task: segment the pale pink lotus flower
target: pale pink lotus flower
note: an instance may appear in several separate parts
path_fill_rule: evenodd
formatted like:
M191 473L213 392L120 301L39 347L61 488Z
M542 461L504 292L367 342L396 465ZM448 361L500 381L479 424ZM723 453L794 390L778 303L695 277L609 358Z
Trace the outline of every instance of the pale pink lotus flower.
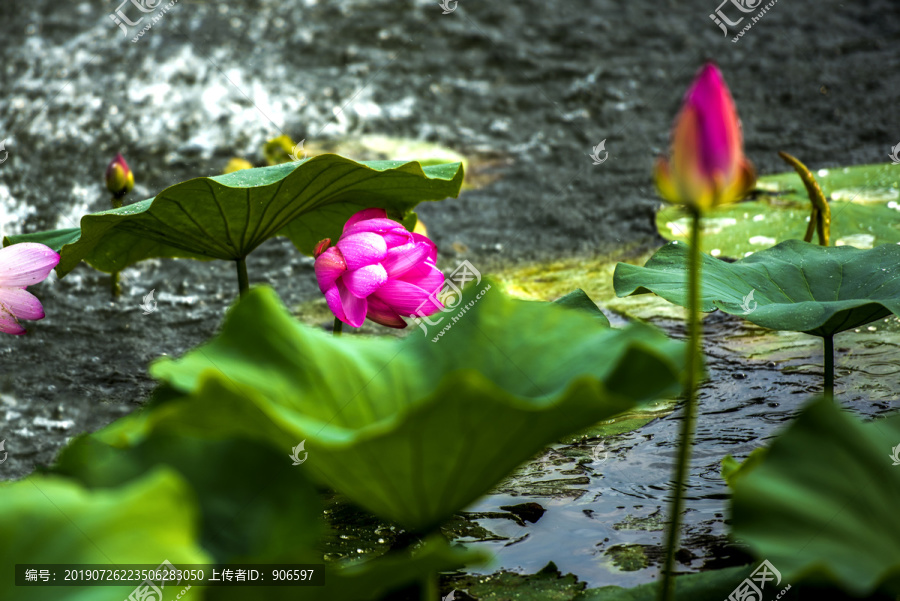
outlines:
M358 212L346 222L341 236L335 246L329 248L330 239L323 240L316 247L315 271L319 286L331 310L338 319L353 327L360 327L366 318L388 327L403 328L407 325L402 316L429 316L444 307L436 297L444 283L444 276L436 267L437 248L433 242L421 234L410 232L399 223L387 218L384 209L371 208Z
M25 334L26 330L18 321L23 320L39 320L45 316L42 305L36 297L26 291L26 287L43 281L60 261L60 255L45 245L36 243L19 243L0 249L0 332L17 335Z
M707 63L698 73L686 94L672 131L672 146L669 158L660 158L656 165L655 178L660 195L669 202L688 205L702 211L740 200L752 189L756 179L755 169L744 154L741 125L733 99L719 69L712 63Z

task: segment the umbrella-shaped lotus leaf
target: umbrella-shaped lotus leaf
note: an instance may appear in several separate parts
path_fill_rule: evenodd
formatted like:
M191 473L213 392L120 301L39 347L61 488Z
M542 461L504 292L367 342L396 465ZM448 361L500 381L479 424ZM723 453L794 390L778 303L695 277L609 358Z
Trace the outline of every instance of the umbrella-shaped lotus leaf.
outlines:
M770 329L795 331L825 337L875 321L891 314L900 315L900 245L883 245L867 251L850 247L824 247L796 240L790 240L730 264L705 254L702 258L703 279L701 293L702 311L711 311L717 308L727 313L739 315L756 324ZM663 247L642 267L619 263L614 274L615 291L619 297L651 292L675 304L685 306L688 273L686 269L687 245L680 243L672 243Z
M303 253L312 254L316 242L327 237L338 238L348 217L361 210L373 207L382 208L398 219L413 220L412 210L419 202L457 196L463 181L463 169L459 163L423 167L417 162L387 161L356 162L336 155L320 155L304 161L239 171L221 176L196 178L169 187L153 198L115 209L83 216L80 227L6 237L3 245L21 242L40 242L60 252L61 260L56 271L61 278L83 260L98 270L112 273L150 257L235 260L242 259L266 240L275 236L287 236Z
M424 335L417 330L404 340L329 336L294 319L269 288L254 289L231 310L217 338L177 360L162 359L151 367L152 375L191 395L187 400L167 402L154 412L156 421L209 436L250 436L287 451L304 439L309 457L302 467L374 513L419 532L432 529L487 491L518 465L558 438L634 407L637 403L679 392L683 368L683 347L653 328L638 323L619 330L611 329L589 312L508 298L489 279L466 289L460 305L472 307L454 322L448 313Z

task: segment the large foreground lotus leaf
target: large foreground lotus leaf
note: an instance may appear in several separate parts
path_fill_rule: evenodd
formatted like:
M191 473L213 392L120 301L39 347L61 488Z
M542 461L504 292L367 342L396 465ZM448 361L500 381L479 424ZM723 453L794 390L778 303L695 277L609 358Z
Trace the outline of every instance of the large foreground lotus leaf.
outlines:
M732 517L733 535L751 546L757 556L771 562L789 583L803 580L827 580L858 596L868 595L878 587L894 595L900 593L900 468L892 461L893 449L900 444L900 414L864 424L829 401L820 400L811 404L770 446L760 462L733 483Z
M61 253L57 272L62 277L83 260L100 271L113 272L148 258L163 257L234 260L245 257L265 240L274 236L287 236L303 253L312 254L315 243L326 237L338 238L347 219L362 208L383 207L392 217L413 219L411 211L419 202L457 196L463 181L463 169L459 163L423 167L416 162L378 161L360 163L335 155L320 155L304 161L239 171L225 175L192 179L169 187L153 198L115 209L83 216L80 228L11 236L4 239L4 245L22 242L40 242Z
M711 311L716 308L770 329L796 331L821 336L829 336L882 318L892 313L900 315L900 245L884 245L867 251L849 247L824 247L796 240L790 240L730 264L702 253L701 311ZM651 292L675 304L685 306L687 293L687 245L680 243L671 243L661 248L643 267L619 263L614 274L614 287L619 297Z
M289 315L272 290L264 287L251 291L231 309L218 336L177 361L164 359L151 366L152 375L193 396L189 400L164 403L153 412L154 418L168 427L213 436L245 435L264 440L287 455L303 440L308 457L302 467L372 512L414 530L430 530L486 492L515 467L551 441L634 407L639 402L678 392L682 370L683 347L655 329L637 323L621 330L610 329L589 313L553 305L509 299L487 280L466 290L461 306L471 307L460 317L448 314L424 336L416 330L403 340L344 336L337 338L303 325Z
M217 562L246 561L289 563L318 562L322 556L313 552L321 534L322 508L317 492L310 481L284 461L284 455L261 443L247 440L206 440L155 431L135 445L113 446L104 441L123 429L140 430L144 416L131 414L99 432L80 437L64 449L53 468L54 473L66 475L93 489L107 489L127 484L153 469L164 465L178 472L195 491L201 516L201 543Z
M806 231L811 205L805 187L795 171L760 177L753 200L721 207L704 220L704 247L710 249L717 249L723 257L738 258L790 239L802 239ZM815 176L831 206L831 244L871 248L880 244L900 242L900 171L894 164L877 164L822 170ZM688 240L690 218L680 206L666 205L656 214L657 229L664 238L684 242Z
M88 491L72 481L57 477L32 476L20 481L0 485L0 563L3 571L0 580L0 599L22 601L123 601L136 586L104 586L16 587L13 575L14 564L151 564L155 567L167 560L174 565L212 563L197 543L197 514L194 498L188 486L173 471L157 470L125 487L106 491ZM57 580L64 578L64 574L57 573Z
M194 489L202 516L202 544L218 563L235 562L286 564L321 563L322 509L318 494L304 475L280 450L247 439L207 440L173 434L164 428L149 430L147 416L154 411L150 409L128 416L98 432L80 437L66 448L53 468L54 472L70 476L91 487L104 489L127 484L154 467L165 465L179 472ZM206 590L206 599L254 599L260 601L338 599L361 601L380 598L387 591L413 583L430 574L484 561L486 557L476 552L453 549L443 540L430 540L413 552L396 552L347 567L336 561L325 568L325 587L273 587L247 588L222 587ZM132 445L118 435L127 430L141 440Z
M92 488L108 489L129 483L157 466L166 465L181 474L194 490L202 517L201 542L216 562L292 564L322 562L322 508L317 492L302 472L279 450L248 439L208 440L179 435L166 428L148 428L152 407L121 419L95 433L80 437L64 449L52 472L67 475ZM206 600L253 598L258 601L340 599L359 601L379 599L389 590L413 584L434 573L483 562L488 558L479 552L451 548L448 543L435 537L413 551L404 550L350 565L334 562L325 567L325 587L266 587L250 588L221 587L206 590ZM158 393L152 404L165 402ZM120 436L127 431L131 438Z

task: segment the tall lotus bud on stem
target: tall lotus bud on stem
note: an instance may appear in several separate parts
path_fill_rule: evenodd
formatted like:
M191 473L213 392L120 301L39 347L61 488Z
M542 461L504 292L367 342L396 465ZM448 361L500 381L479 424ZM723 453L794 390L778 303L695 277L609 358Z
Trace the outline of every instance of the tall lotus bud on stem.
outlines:
M755 183L755 170L744 155L741 126L732 97L719 69L710 62L701 68L684 98L682 106L674 124L669 159L661 158L656 165L655 178L660 194L666 201L686 205L690 213L691 225L688 263L689 279L687 292L688 327L686 395L674 476L675 484L669 513L670 517L666 538L666 554L662 571L660 601L672 601L674 597L674 567L680 532L687 478L698 402L697 391L702 349L702 335L700 322L701 258L700 254L702 214L717 206L732 203L744 197Z
M756 176L753 166L744 156L741 126L733 99L719 69L712 63L707 63L699 72L684 98L682 106L673 126L670 157L658 159L655 171L655 179L660 195L669 202L686 205L696 211L704 212L716 206L732 203L744 197L754 187Z
M116 157L108 166L105 173L105 179L108 190L113 194L111 201L113 208L121 208L123 204L122 199L134 188L134 175L121 153L118 153ZM118 272L112 272L110 276L111 294L115 297L119 295L121 291L119 284L119 276Z
M113 195L113 204L116 209L122 206L122 198L130 192L134 186L134 175L120 152L116 157L109 165L106 170L105 177L107 188Z

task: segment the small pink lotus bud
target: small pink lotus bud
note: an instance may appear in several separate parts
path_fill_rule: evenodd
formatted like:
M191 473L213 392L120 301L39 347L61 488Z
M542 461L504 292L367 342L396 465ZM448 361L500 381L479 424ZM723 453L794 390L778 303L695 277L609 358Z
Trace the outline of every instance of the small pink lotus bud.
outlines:
M119 153L116 157L109 165L105 174L106 184L109 191L117 198L122 198L132 190L134 186L134 176L123 156Z

